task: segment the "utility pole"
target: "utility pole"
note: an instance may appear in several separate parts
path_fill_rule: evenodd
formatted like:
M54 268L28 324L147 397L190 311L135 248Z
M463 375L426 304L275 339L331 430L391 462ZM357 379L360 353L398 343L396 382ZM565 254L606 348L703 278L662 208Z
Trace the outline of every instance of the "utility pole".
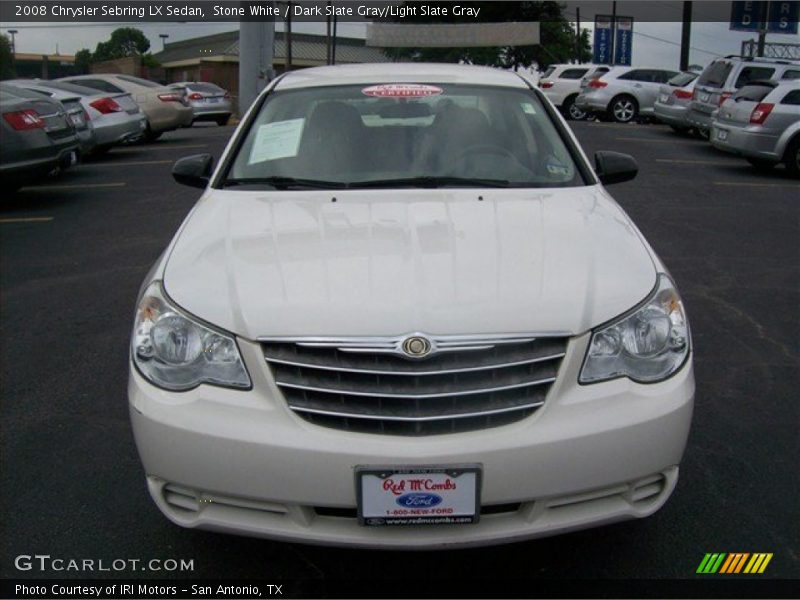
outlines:
M766 37L769 24L770 8L770 1L767 0L764 5L764 11L761 18L759 31L757 51L757 57L764 57Z
M162 52L165 48L166 39L169 37L169 34L165 34L161 33L163 34L159 34L159 38L161 39L162 43Z
M12 55L16 53L15 39L15 35L19 32L15 29L10 29L8 30L7 30L11 37L11 49Z
M334 13L333 20L332 48L331 57L331 64L334 65L336 64L336 56L337 34L337 27L338 17Z
M617 3L616 0L612 2L612 13L611 32L610 55L610 66L615 66L615 54L616 30L617 30L616 15Z
M326 65L331 65L331 17L329 13L326 17ZM330 0L326 3L329 8L331 4Z
M240 21L239 40L239 72L238 115L242 116L268 83L268 79L272 72L275 23L273 19L267 21Z
M287 4L288 8L287 13L286 26L284 35L285 39L286 52L285 65L285 71L287 72L292 70L292 3L290 0Z
M581 28L580 9L578 6L576 9L576 64L581 64Z
M687 71L689 65L690 43L691 31L692 9L692 1L683 1L682 28L681 39L680 62L680 71Z

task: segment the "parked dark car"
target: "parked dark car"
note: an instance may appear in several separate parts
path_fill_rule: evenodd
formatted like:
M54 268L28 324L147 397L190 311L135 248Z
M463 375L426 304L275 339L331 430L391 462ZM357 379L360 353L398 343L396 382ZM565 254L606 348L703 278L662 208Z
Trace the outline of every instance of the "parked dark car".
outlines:
M41 177L70 166L77 162L79 141L74 128L61 102L47 98L28 98L25 91L6 84L0 84L0 103L2 142L0 146L0 182L5 190L14 190Z

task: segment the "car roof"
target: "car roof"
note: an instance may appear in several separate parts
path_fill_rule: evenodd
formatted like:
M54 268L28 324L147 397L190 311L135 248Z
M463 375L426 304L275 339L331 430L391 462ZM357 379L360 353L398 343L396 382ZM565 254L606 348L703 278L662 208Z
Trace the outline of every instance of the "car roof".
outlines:
M474 84L525 89L529 87L525 80L514 72L488 67L464 65L425 63L373 63L316 67L292 71L281 77L275 89L279 90L338 85L378 84L383 83Z

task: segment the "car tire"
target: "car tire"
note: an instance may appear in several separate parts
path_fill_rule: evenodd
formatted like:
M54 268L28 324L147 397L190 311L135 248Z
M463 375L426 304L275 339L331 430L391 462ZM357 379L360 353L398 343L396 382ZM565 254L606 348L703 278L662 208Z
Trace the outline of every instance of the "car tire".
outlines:
M573 120L578 121L585 120L588 116L586 112L579 108L575 103L576 96L571 96L566 98L562 106L563 113L568 120Z
M619 123L629 123L634 121L638 115L639 109L638 104L632 96L624 94L612 99L609 105L608 111L613 120Z
M144 140L149 142L154 141L161 137L161 136L163 132L153 132L149 127L144 135Z
M796 178L800 177L800 136L796 136L789 144L784 156L784 162L789 173Z
M670 128L676 133L682 135L686 135L689 133L690 129L689 127L684 127L673 125L669 125Z
M757 170L762 171L768 171L774 168L778 163L771 161L763 159L750 157L745 157L748 162Z

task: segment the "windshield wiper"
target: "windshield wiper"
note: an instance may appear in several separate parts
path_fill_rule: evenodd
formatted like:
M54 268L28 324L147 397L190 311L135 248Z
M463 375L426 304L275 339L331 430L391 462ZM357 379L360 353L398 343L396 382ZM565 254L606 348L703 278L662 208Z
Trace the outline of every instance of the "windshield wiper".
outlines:
M341 189L348 186L341 182L298 178L279 176L272 176L270 177L246 178L227 179L222 183L222 187L230 187L242 185L256 185L265 184L280 190L295 188L328 189Z
M348 188L363 188L402 187L406 186L413 187L424 187L435 188L447 186L482 187L509 187L510 182L506 180L496 179L474 178L470 178L451 176L419 176L405 178L370 180L358 182L352 182L347 185Z

